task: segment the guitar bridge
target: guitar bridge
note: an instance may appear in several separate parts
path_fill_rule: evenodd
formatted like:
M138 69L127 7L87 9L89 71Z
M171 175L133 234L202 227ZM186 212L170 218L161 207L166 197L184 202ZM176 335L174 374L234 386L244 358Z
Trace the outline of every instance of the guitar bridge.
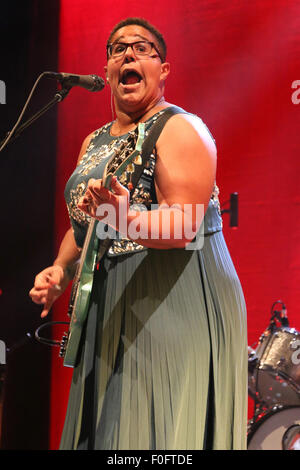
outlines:
M61 340L60 344L59 357L64 358L66 352L67 342L68 344L69 333L64 332L64 333Z

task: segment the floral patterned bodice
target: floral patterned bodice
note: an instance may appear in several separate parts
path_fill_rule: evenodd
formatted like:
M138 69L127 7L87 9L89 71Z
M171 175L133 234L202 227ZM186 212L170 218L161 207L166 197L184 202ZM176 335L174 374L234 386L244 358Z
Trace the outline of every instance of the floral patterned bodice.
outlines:
M89 145L73 173L66 184L65 191L65 198L76 242L79 247L83 246L85 236L90 219L90 217L80 210L77 206L79 200L85 192L89 179L93 178L97 179L101 178L106 164L116 152L129 151L133 151L136 142L137 130L133 131L121 136L115 137L110 135L110 129L113 123L112 122L103 126L94 132ZM154 149L145 166L141 177L133 193L130 205L137 209L142 204L147 210L151 210L151 205L158 203L155 190L154 181L154 175L156 158ZM204 220L205 225L204 232L207 233L222 230L222 223L218 195L218 189L216 184ZM130 253L147 249L133 241L123 237L118 236L109 249L108 256L113 256ZM164 111L164 110L157 113L145 122L145 135L147 136L151 127ZM122 185L129 187L130 179L130 174L125 172L119 179Z

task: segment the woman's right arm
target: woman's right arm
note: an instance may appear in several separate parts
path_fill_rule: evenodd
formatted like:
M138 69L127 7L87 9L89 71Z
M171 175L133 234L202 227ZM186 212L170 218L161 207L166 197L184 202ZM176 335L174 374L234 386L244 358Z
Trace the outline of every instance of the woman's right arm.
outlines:
M30 296L35 303L44 305L41 315L42 318L47 316L55 300L63 293L75 274L76 264L80 256L80 250L77 245L74 236L72 227L66 233L63 239L57 256L52 266L48 267L39 273L35 278L34 286L29 293ZM77 163L78 164L85 153L93 134L93 132L85 138L80 151Z
M80 256L80 251L76 244L71 227L66 233L60 246L59 253L52 266L48 267L39 273L35 278L34 286L31 290L29 294L35 304L43 304L44 306L41 315L42 318L48 314L55 300L64 292L74 275L76 268L76 263Z

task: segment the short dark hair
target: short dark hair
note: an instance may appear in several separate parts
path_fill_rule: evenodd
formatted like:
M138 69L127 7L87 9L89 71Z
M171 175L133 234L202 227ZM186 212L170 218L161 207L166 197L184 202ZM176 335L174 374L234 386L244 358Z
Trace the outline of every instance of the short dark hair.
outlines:
M158 42L159 49L163 63L166 59L167 49L166 43L162 34L151 24L146 20L142 18L134 17L130 17L121 21L117 24L115 26L111 32L107 42L107 47L111 42L112 38L117 31L123 27L130 25L136 25L141 26L147 30L154 35Z

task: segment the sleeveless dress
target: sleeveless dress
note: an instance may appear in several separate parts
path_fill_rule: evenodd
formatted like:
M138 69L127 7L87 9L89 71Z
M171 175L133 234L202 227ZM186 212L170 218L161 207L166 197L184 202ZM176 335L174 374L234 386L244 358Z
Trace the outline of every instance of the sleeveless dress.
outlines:
M204 238L203 246L198 249L148 249L128 239L116 239L96 270L79 362L74 371L60 449L135 450L246 450L247 408L247 372L248 368L246 310L242 289L223 237L217 186L215 187L201 227ZM77 208L77 202L84 192L89 178L101 178L105 164L115 150L126 146L133 136L132 132L120 137L110 136L111 122L96 131L86 152L66 185L65 196L76 241L79 247L83 245L89 217ZM154 185L155 149L149 159L132 197L132 205L142 204L148 211L157 202ZM163 110L146 121L147 133ZM126 186L126 174L123 181Z

